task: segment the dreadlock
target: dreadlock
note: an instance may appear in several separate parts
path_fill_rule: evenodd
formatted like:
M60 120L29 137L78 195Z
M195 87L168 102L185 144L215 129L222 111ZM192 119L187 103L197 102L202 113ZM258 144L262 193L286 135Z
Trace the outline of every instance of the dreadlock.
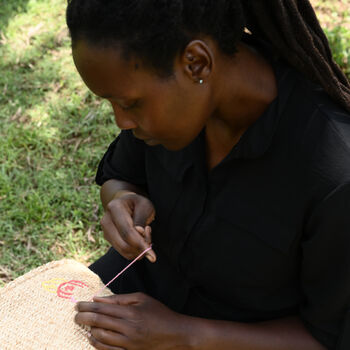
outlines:
M314 81L319 83L330 96L350 112L350 84L345 75L333 59L330 47L327 39L322 29L312 6L308 0L285 0L261 1L249 0L245 9L247 22L247 26L251 31L267 41L270 42L275 51L294 67Z
M92 44L104 46L118 45L126 57L134 55L142 60L144 64L156 71L161 76L171 76L176 55L181 52L191 40L202 34L213 37L224 54L232 55L237 51L236 46L241 41L245 27L255 36L267 41L276 53L311 80L320 84L329 95L350 112L350 84L345 75L334 61L328 41L320 25L313 8L308 0L184 0L68 0L67 21L73 45L82 38Z

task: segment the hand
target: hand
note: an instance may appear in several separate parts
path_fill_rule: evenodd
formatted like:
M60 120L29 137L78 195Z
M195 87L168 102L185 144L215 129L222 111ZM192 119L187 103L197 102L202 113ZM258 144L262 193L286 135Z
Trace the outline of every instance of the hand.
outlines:
M101 221L101 225L104 232L105 239L124 257L129 260L132 260L149 247L151 243L151 230L150 223L154 220L155 214L155 210L151 201L145 197L130 191L119 191L115 196L108 204L104 215ZM156 256L153 250L147 252L146 257L152 262L156 262Z
M96 349L105 350L158 350L185 349L189 348L189 336L191 333L190 318L174 312L158 301L142 293L135 293L133 294L115 295L105 298L95 297L93 302L79 302L76 307L78 312L75 318L76 323L83 325L91 326L91 333L90 342Z

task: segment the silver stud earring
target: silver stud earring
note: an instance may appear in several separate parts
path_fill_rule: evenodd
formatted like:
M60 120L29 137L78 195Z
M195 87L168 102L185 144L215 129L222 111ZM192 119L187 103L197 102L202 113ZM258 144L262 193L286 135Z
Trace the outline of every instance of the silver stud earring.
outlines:
M203 84L204 82L203 78L202 80L201 78L198 82L200 83L198 84Z

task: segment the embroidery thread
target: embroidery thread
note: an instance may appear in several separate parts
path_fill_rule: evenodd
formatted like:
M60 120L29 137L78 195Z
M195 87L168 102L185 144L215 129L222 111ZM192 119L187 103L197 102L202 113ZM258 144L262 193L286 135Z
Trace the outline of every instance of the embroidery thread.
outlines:
M48 292L55 294L57 293L57 287L62 283L67 281L66 279L62 278L54 278L47 281L42 282L42 288Z
M72 281L65 282L59 285L57 289L57 295L58 297L71 300L73 297L73 293L76 288L77 287L82 288L89 287L83 282L75 280L70 280Z

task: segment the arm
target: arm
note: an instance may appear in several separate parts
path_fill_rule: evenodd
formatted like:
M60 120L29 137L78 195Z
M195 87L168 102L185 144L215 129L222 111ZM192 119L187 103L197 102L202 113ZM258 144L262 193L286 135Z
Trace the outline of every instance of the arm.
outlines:
M187 316L174 312L158 301L141 293L130 294L116 295L105 298L94 298L94 303L81 302L77 305L78 313L76 317L76 323L92 326L90 342L98 349L104 349L104 344L110 344L117 349L122 348L126 350L142 350L146 349L159 350L259 350L326 350L305 328L299 318L293 317L258 323L244 323L210 320Z
M120 198L123 194L130 193L134 193L139 194L143 196L145 196L145 192L141 190L141 188L137 186L127 182L114 179L113 179L106 181L102 186L100 192L100 196L102 203L103 206L105 210L107 206L110 201L116 198Z
M295 350L325 350L326 348L322 345L307 331L302 322L298 317L289 317L291 318L280 319L272 321L251 324L220 321L216 321L200 319L194 319L191 333L193 350L212 350L216 349L225 350Z
M151 230L150 223L153 221L155 214L154 206L148 198L142 188L146 186L145 178L144 159L144 144L136 141L130 131L122 131L118 137L111 144L100 162L96 176L96 182L101 186L100 195L105 212L101 220L101 225L104 232L104 237L121 255L127 259L132 260L143 251L148 248L151 243ZM155 262L156 256L152 249L146 256L151 262Z

